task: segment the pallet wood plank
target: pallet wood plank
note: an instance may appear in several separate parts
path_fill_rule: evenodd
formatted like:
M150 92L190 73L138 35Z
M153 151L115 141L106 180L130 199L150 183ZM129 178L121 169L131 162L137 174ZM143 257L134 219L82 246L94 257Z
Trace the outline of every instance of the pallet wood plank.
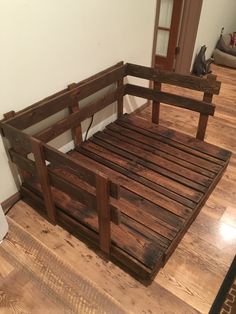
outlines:
M125 65L120 65L120 62L117 66L110 68L102 73L101 75L95 76L91 79L81 83L78 83L76 87L71 90L63 90L63 93L57 93L55 97L50 97L37 103L35 106L31 106L27 108L23 111L16 113L15 117L7 120L7 123L21 130L26 128L68 107L73 105L73 99L75 95L78 101L83 99L105 87L115 82L125 76L126 69ZM70 96L73 95L73 97Z
M96 185L96 174L100 174L99 173L96 169L92 171L91 170L91 169L81 162L73 158L69 155L65 155L65 154L46 144L44 144L44 150L46 159L54 165L58 165L65 166L69 167L80 178L91 185L94 186ZM119 198L120 189L119 185L115 182L110 182L110 196L114 197L115 198Z
M131 256L120 248L112 245L111 250L111 254L110 256L111 260L118 264L127 271L129 272L139 280L149 283L152 270L136 259ZM70 217L73 217L73 214L69 210L70 216L62 211L58 210L58 223L71 233L78 237L87 243L96 247L98 242L98 235L93 231L77 221ZM45 211L41 198L34 193L28 188L23 186L21 192L25 201L38 210L42 213ZM162 264L162 257L160 254L159 261L160 267Z
M182 87L194 90L205 92L209 92L218 95L220 90L221 83L218 81L214 82L210 82L207 80L192 76L193 75L184 75L168 71L165 71L158 69L151 68L139 65L132 64L128 63L127 66L127 75L129 75L149 80L156 82L168 84Z
M222 162L220 161L215 163L214 160L212 163L212 157L203 156L197 151L193 151L187 147L176 142L167 139L162 137L155 133L137 126L133 122L116 121L117 124L127 129L135 130L137 137L148 141L152 146L163 150L179 158L192 163L198 165L202 168L209 170L217 174L222 167Z
M109 182L107 178L103 176L99 175L96 175L96 202L98 215L99 241L100 249L107 254L110 254L111 238L111 219L109 203Z
M45 129L33 135L37 138L44 142L48 142L66 131L71 128L76 128L84 120L90 117L97 112L103 109L107 106L113 103L118 99L124 94L124 87L120 86L119 88L112 92L108 93L104 96L89 104L86 107L81 109L77 112L73 113L67 117L57 122Z
M132 116L132 121L135 125L139 125L142 128L148 129L150 131L158 134L171 140L179 143L190 148L194 151L198 151L206 155L206 159L208 155L215 158L213 162L217 162L217 160L227 161L230 156L230 152L225 149L216 146L210 143L206 143L200 140L198 140L193 137L188 135L160 125L154 125L149 121L144 119L137 116ZM123 119L130 121L130 117L124 114Z
M152 190L147 188L140 183L136 182L122 174L98 162L93 159L86 156L77 151L71 151L69 154L73 156L76 160L77 158L87 164L90 169L97 169L107 175L110 179L115 180L120 184L121 188L120 195L121 199L124 199L133 204L135 207L140 208L144 207L146 212L150 213L154 217L158 219L163 224L168 225L170 229L178 228L174 230L179 230L183 223L183 219L149 201L148 200L148 196L152 194Z
M182 96L176 94L172 94L167 92L163 92L156 90L154 90L136 85L130 84L126 84L125 90L126 94L147 99L150 100L165 103L165 104L174 106L202 113L208 115L214 115L215 107L213 104L210 104L206 102L200 101L190 98Z
M175 180L157 172L157 166L147 162L139 162L138 158L134 158L127 153L122 150L115 148L110 145L105 143L98 140L91 140L86 146L96 150L102 156L107 160L126 169L127 171L127 175L131 176L140 180L147 186L151 187L155 190L183 204L192 208L192 202L197 202L202 197L202 193L184 185L176 180ZM187 199L192 201L188 203ZM107 153L110 156L106 156ZM142 179L136 177L138 176Z
M125 141L121 141L115 137L110 135L105 132L99 132L94 135L94 137L116 147L121 149L126 152L124 156L132 156L131 158L137 160L140 164L148 166L147 162L149 162L155 166L156 172L160 167L160 173L164 174L177 181L185 184L190 187L194 187L196 189L200 191L205 191L204 186L210 186L211 180L200 174L196 173L193 171L189 170L182 166L177 165L173 162L167 160L161 157L159 157L154 154L150 153L145 150L141 149L135 145L131 145ZM162 170L162 168L168 170L167 172Z
M154 235L149 233L147 235L146 230L140 229L138 233L134 230L133 225L132 219L127 221L126 223L119 226L112 225L112 234L111 251L114 244L125 252L129 254L138 261L150 268L154 267L156 264L156 259L160 254L167 246L163 243L158 247L160 247L160 251L153 252L155 247L151 241L152 240L157 241L159 244L160 239L153 238ZM54 188L52 189L53 193L58 210L58 214L62 208L64 212L70 214L71 217L91 230L92 230L97 234L99 234L98 228L98 221L96 213L89 208L85 207L77 201L72 200L64 193ZM35 192L42 197L42 196L39 184L36 182L27 183L24 187L31 190ZM97 247L99 244L99 237L95 243ZM145 256L145 247L149 248L148 249ZM139 243L136 246L135 243Z
M32 151L34 155L36 168L38 177L42 188L45 205L47 212L48 217L50 221L54 224L56 224L56 211L51 191L51 187L47 167L45 162L45 158L42 143L36 139L32 139L31 142L32 147Z
M148 199L155 203L163 208L168 208L168 210L183 218L187 218L191 213L191 211L190 207L185 206L178 202L160 193L153 189L154 186L155 185L149 182L146 186L147 189L149 187L149 191L153 192L148 194ZM97 150L93 147L85 145L87 147L79 148L79 152L81 152L87 156L117 171L122 173L138 182L142 183L147 181L143 178L141 178L137 175L131 173L125 169L106 159L105 159L107 154L103 154L98 150ZM153 186L150 188L149 186Z
M183 166L186 169L188 169L212 179L213 178L215 177L215 174L212 172L202 168L187 161L178 158L178 157L171 155L168 154L168 152L163 151L153 148L147 144L144 143L136 140L136 133L130 130L127 130L126 135L121 135L123 134L118 125L114 124L109 124L104 131L104 133L109 135L116 139L116 138L124 142L126 142L132 145L142 149L147 152L151 153L156 156L159 156L165 159L173 162L177 165Z

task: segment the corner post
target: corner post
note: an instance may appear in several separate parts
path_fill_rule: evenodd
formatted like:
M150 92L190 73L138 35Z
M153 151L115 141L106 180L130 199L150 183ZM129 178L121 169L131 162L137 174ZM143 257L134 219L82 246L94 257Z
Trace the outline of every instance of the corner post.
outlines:
M201 113L199 119L197 131L196 138L203 141L205 137L206 129L208 121L208 115L206 115ZM204 92L203 101L204 101L208 103L212 103L213 94L208 92ZM216 75L210 74L207 76L207 80L212 83L213 83L216 81L217 77Z

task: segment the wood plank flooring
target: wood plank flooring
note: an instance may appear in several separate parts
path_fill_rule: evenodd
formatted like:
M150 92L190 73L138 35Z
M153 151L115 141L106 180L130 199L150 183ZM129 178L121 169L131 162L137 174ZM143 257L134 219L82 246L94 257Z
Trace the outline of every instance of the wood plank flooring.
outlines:
M85 245L58 226L54 227L37 214L27 205L21 201L10 211L9 216L31 233L61 257L65 259L73 267L82 271L84 275L95 282L123 305L132 313L207 313L234 256L236 248L236 230L235 226L236 208L236 112L235 94L236 71L229 69L213 66L213 71L223 83L220 96L215 96L214 101L216 105L215 117L210 118L207 134L206 141L232 151L233 155L225 174L195 221L165 266L158 274L151 286L145 287L113 264L102 259ZM198 115L190 112L162 105L161 110L161 124L191 135L195 134ZM149 107L138 114L142 118L151 120ZM178 88L178 93L191 93ZM10 272L7 265L3 268L6 273ZM27 302L27 298L23 297L21 302ZM210 170L205 167L206 171Z

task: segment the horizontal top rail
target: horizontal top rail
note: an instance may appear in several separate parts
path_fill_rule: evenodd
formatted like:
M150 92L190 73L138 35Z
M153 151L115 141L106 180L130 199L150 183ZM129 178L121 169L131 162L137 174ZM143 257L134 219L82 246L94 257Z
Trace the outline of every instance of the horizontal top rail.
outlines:
M163 83L177 86L198 91L201 91L205 93L217 94L218 96L220 90L221 82L217 81L213 81L196 77L189 75L185 75L163 70L156 69L148 67L127 63L126 74L132 76L154 81L159 83Z
M174 94L165 92L158 91L151 89L135 85L129 84L125 85L125 90L127 94L151 100L158 101L163 103L190 110L205 114L206 115L214 115L215 108L215 104L205 102Z
M82 164L81 160L79 163L77 160L70 156L63 153L58 150L53 148L47 144L43 144L44 152L46 160L50 162L54 165L71 168L70 169L83 180L95 187L96 185L96 175L103 175L98 171L94 171L90 170L87 166ZM120 195L120 188L119 184L115 183L116 182L109 181L110 187L110 196L114 197L114 198L118 199Z
M95 93L101 89L106 87L117 81L126 75L126 65L123 64L123 62L119 62L119 63L93 76L78 83L74 84L72 89L67 89L57 93L52 96L45 99L16 113L14 117L8 119L1 122L3 122L13 126L21 130L25 129L38 122L72 105L75 97L78 101L83 99Z
M70 182L63 177L63 175L59 175L56 173L49 167L48 175L50 180L50 184L56 188L66 193L71 197L86 206L88 206L92 209L96 210L96 198L95 189L86 189L86 186L81 185L80 187L75 184ZM9 149L9 154L13 162L16 163L19 168L28 172L35 176L37 175L36 164L35 162L17 153L13 149ZM110 199L110 203L111 217L111 221L116 224L120 224L121 216L120 210L116 207L116 203L114 199ZM23 183L27 186L27 182Z
M48 142L66 131L71 128L78 126L80 122L92 116L92 115L106 107L106 106L115 102L119 97L124 95L124 91L125 89L123 85L114 91L109 93L95 101L89 104L85 107L81 109L77 112L71 114L67 117L62 119L45 129L33 135L37 138L44 142Z

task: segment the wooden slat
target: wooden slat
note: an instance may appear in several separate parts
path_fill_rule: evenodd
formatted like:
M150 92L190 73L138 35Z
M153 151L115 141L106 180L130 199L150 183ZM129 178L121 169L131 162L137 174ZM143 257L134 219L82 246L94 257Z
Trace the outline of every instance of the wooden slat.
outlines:
M90 117L97 112L101 110L107 106L115 102L120 97L124 94L124 87L122 86L110 93L109 93L95 101L89 104L85 107L63 119L57 122L51 126L36 134L33 135L44 142L48 142L63 133L68 129L77 127L82 121Z
M7 121L7 124L11 125L21 130L25 129L31 126L64 109L73 105L72 96L71 98L70 92L66 92L66 93L58 96L52 99L44 101L39 105L33 109L30 109L21 113L17 113L14 118L11 119Z
M191 163L204 169L209 170L214 173L216 174L219 170L221 167L220 165L212 163L209 161L201 158L195 155L191 155L191 153L181 149L183 147L179 147L173 143L173 145L166 140L161 141L157 135L142 129L137 128L137 127L127 123L122 122L121 124L119 120L119 124L122 128L123 135L126 129L134 131L137 135L136 136L138 141L139 141L146 144L155 149L159 149L164 152L172 156L175 156L180 159Z
M111 222L109 202L109 182L107 178L103 176L97 174L96 179L96 199L98 216L99 234L99 241L100 249L107 254L111 253L110 252L111 240Z
M211 180L202 175L195 172L184 167L167 160L161 157L159 157L143 149L141 149L135 145L131 145L125 141L122 141L115 137L110 135L105 132L100 132L95 134L94 138L97 138L126 152L125 156L130 156L131 159L139 162L140 164L148 166L147 162L154 163L156 171L166 175L175 180L181 182L190 187L193 187L198 190L204 191L203 186L210 186ZM166 169L167 171L162 171L162 169ZM170 173L168 174L168 170Z
M120 191L121 198L126 200L130 203L137 208L144 208L146 212L151 214L156 220L156 218L164 224L169 226L170 229L175 228L179 229L183 223L183 219L169 211L168 211L152 202L155 199L156 195L152 190L146 187L140 183L135 181L116 171L98 162L93 159L88 157L77 151L71 151L70 155L77 159L81 161L93 170L97 169L108 176L111 180L115 180L120 184L121 188L121 193Z
M58 93L56 97L52 98L47 98L41 102L37 103L37 106L32 106L21 112L16 113L15 117L10 119L5 122L20 129L24 129L32 125L65 108L73 105L72 98L76 96L78 101L83 99L105 87L110 85L125 76L126 66L118 64L117 66L110 68L106 71L103 71L102 74L94 77L90 80L87 80L83 83L78 83L76 87L62 94ZM70 96L73 95L73 97Z
M93 209L96 209L96 198L95 189L90 188L85 184L78 178L76 186L70 182L75 182L75 176L72 181L72 174L70 174L68 170L66 171L61 164L61 171L57 171L51 166L47 168L48 172L48 176L50 180L50 184L63 191L73 198L85 204ZM35 162L34 162L15 152L11 149L9 152L13 162L18 165L19 168L24 170L30 173L36 177L37 173ZM111 205L111 219L113 223L118 224L120 223L120 213L114 205ZM110 190L112 186L109 181L110 188L108 189ZM92 184L96 186L96 181ZM78 184L79 180L80 184Z
M132 118L128 115L126 115L121 118L128 121L128 122L132 121L132 123L140 127L165 137L170 140L181 144L192 149L192 150L201 152L206 156L210 156L214 158L213 162L221 161L225 161L229 158L231 153L227 150L216 146L210 143L206 143L186 134L178 132L172 129L159 125L158 126L153 124L149 121L141 118L137 116L132 116Z
M44 144L45 158L54 165L60 165L58 166L68 167L80 178L91 185L95 187L96 185L96 175L101 173L95 170L93 171L81 162L75 159L68 155L61 152L46 144ZM114 182L110 182L110 196L114 197L115 198L119 198L120 189L119 185Z
M112 245L111 249L111 253L110 257L112 261L117 262L124 268L134 275L139 280L149 281L152 270L141 262L131 256L125 252L119 247ZM98 240L98 235L94 231L80 223L73 218L73 214L71 208L68 208L69 212L69 215L58 209L58 223L71 233L82 239L87 243L97 246ZM25 201L35 208L40 211L44 211L44 207L42 205L42 201L40 197L33 193L26 187L22 187L22 191L21 192L23 196ZM160 259L159 263L161 267L161 259L162 255L160 255Z
M159 148L163 150L169 154L176 156L181 159L188 161L200 167L211 171L215 173L218 173L222 166L222 161L210 156L205 154L205 155L198 151L193 150L187 146L169 139L161 136L156 133L141 127L137 126L136 122L130 121L125 121L118 120L116 123L124 128L132 130L137 133L137 137L145 141L146 140L154 147Z
M166 104L171 105L182 108L198 112L208 115L214 115L215 105L193 99L165 92L162 92L139 86L130 84L127 84L125 89L127 94L143 98L150 100L162 102Z
M138 65L127 63L127 75L133 76L146 79L157 82L162 83L178 86L190 89L204 92L208 92L214 94L219 94L220 88L221 83L219 81L213 82L209 82L208 80L188 75L184 75L168 71L165 71Z
M178 157L171 155L168 154L168 152L162 151L158 149L153 148L153 147L148 145L148 142L144 143L137 140L136 139L136 133L129 129L126 133L120 129L118 125L114 124L111 124L106 128L105 133L110 135L114 138L116 139L117 138L124 142L130 143L130 144L142 149L147 152L154 154L154 156L159 156L165 159L165 160L174 162L176 166L177 165L183 166L186 169L188 169L205 176L208 178L214 178L215 176L216 175L212 172L197 166L187 161L178 158Z
M146 227L139 226L133 219L127 218L127 220L119 226L111 225L112 236L111 251L113 246L118 247L128 254L131 258L135 258L137 261L142 263L151 269L156 266L156 263L159 262L159 257L163 255L163 251L167 248L170 243L170 241L149 231ZM83 224L87 228L94 231L97 235L99 233L98 226L98 221L96 213L89 208L84 207L81 203L70 199L67 194L62 193L61 190L53 189L53 195L58 208L58 213L60 213L60 209L78 222ZM35 182L30 182L24 186L41 195L40 185ZM99 241L97 241L95 246L99 246ZM80 235L84 237L84 234Z
M117 164L105 158L109 156L105 153L103 153L93 147L87 145L79 148L79 152L107 166L116 171L121 173L137 182L141 183L146 185L146 191L150 191L146 195L147 199L151 201L157 205L168 210L181 217L184 218L188 217L191 213L191 209L172 199L155 190L156 187L154 183L149 182L140 176L131 172ZM119 162L119 159L115 160Z
M113 163L127 170L127 175L133 177L133 179L140 180L146 185L168 197L177 201L185 205L190 207L194 206L192 202L198 202L201 197L202 197L202 193L191 188L179 182L173 178L185 181L183 180L185 179L168 171L163 170L162 175L157 171L161 172L160 167L156 166L151 163L143 161L137 157L134 157L128 153L122 150L104 142L97 139L94 139L86 145L95 149L99 151L99 154L108 160ZM105 157L105 154L110 156ZM170 177L166 176L169 174ZM191 202L187 201L190 200Z
M48 173L47 168L45 161L44 151L43 150L42 143L36 139L32 139L31 142L32 147L32 151L34 155L38 178L43 192L43 196L48 217L50 221L54 224L56 223L56 212L54 202L52 196Z

